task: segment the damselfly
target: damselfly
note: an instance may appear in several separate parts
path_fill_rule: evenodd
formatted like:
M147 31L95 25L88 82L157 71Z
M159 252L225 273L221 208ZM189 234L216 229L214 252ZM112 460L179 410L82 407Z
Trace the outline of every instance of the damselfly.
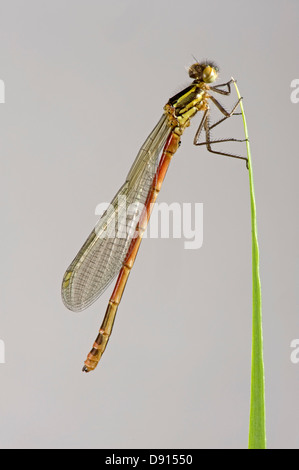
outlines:
M208 151L216 154L245 160L247 165L248 158L214 150L210 145L222 142L234 141L241 142L245 140L234 138L211 140L210 130L235 114L240 99L228 113L211 93L230 95L232 79L226 83L214 86L209 85L216 80L219 70L215 64L209 61L193 64L189 69L189 75L193 80L192 84L170 99L165 106L163 115L141 148L127 176L126 180L97 224L64 275L62 286L62 296L64 303L70 310L81 311L90 305L99 297L118 273L116 284L108 304L105 316L94 344L84 364L83 371L88 372L95 369L105 349L113 328L116 313L129 275L133 265L154 204L161 187L172 157L179 147L182 134L198 111L203 111L203 116L194 139L194 145L205 145ZM224 117L210 126L210 101L214 104ZM204 129L206 141L199 143L199 136ZM115 233L115 226L123 228L122 237ZM139 211L141 203L145 210ZM130 206L129 217L127 210Z

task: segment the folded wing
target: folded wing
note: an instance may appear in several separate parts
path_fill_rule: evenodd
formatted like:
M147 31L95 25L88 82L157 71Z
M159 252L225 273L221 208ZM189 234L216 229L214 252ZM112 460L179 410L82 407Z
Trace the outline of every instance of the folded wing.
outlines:
M166 115L163 115L141 148L129 172L125 182L113 199L107 210L102 216L65 273L62 284L62 298L64 303L70 310L81 311L93 303L103 292L120 270L129 248L140 216L140 210L145 203L153 181L159 159L159 155L166 141L170 128Z

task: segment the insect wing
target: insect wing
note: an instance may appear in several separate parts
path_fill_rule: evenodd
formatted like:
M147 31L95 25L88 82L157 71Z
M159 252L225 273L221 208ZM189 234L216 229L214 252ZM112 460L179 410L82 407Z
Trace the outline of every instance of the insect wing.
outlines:
M126 181L115 196L108 208L102 216L67 270L64 276L62 284L62 298L64 303L70 310L81 311L93 303L103 292L120 270L134 236L137 224L151 187L157 166L160 152L165 144L170 128L167 118L164 114L154 129L148 137L139 152L128 174Z

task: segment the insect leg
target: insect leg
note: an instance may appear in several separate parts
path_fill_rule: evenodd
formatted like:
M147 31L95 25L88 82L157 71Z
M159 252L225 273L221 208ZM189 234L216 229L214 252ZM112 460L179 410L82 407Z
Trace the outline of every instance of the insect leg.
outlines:
M206 145L208 151L215 154L226 156L239 159L245 160L248 169L248 161L247 157L244 157L224 152L216 151L211 148L211 144L233 141L231 142L243 142L247 139L237 139L233 138L223 139L211 140L210 132L209 119L209 110L206 110L203 118L199 128L194 139L194 145ZM198 137L202 127L204 127L206 136L206 142L198 142ZM226 116L229 117L231 116Z

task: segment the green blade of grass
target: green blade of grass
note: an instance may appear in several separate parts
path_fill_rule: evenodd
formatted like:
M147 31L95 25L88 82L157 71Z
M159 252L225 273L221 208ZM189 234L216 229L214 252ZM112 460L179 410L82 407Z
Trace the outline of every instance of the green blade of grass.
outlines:
M249 438L248 445L249 449L266 449L266 444L265 407L265 394L264 373L263 350L262 318L261 297L261 287L259 271L259 252L257 232L256 211L254 188L250 147L248 137L248 133L243 104L240 100L240 108L242 113L247 149L249 176L250 192L251 214L252 250L252 342L251 365L251 386L250 409L249 432ZM240 98L240 94L235 81L234 83L238 97Z

